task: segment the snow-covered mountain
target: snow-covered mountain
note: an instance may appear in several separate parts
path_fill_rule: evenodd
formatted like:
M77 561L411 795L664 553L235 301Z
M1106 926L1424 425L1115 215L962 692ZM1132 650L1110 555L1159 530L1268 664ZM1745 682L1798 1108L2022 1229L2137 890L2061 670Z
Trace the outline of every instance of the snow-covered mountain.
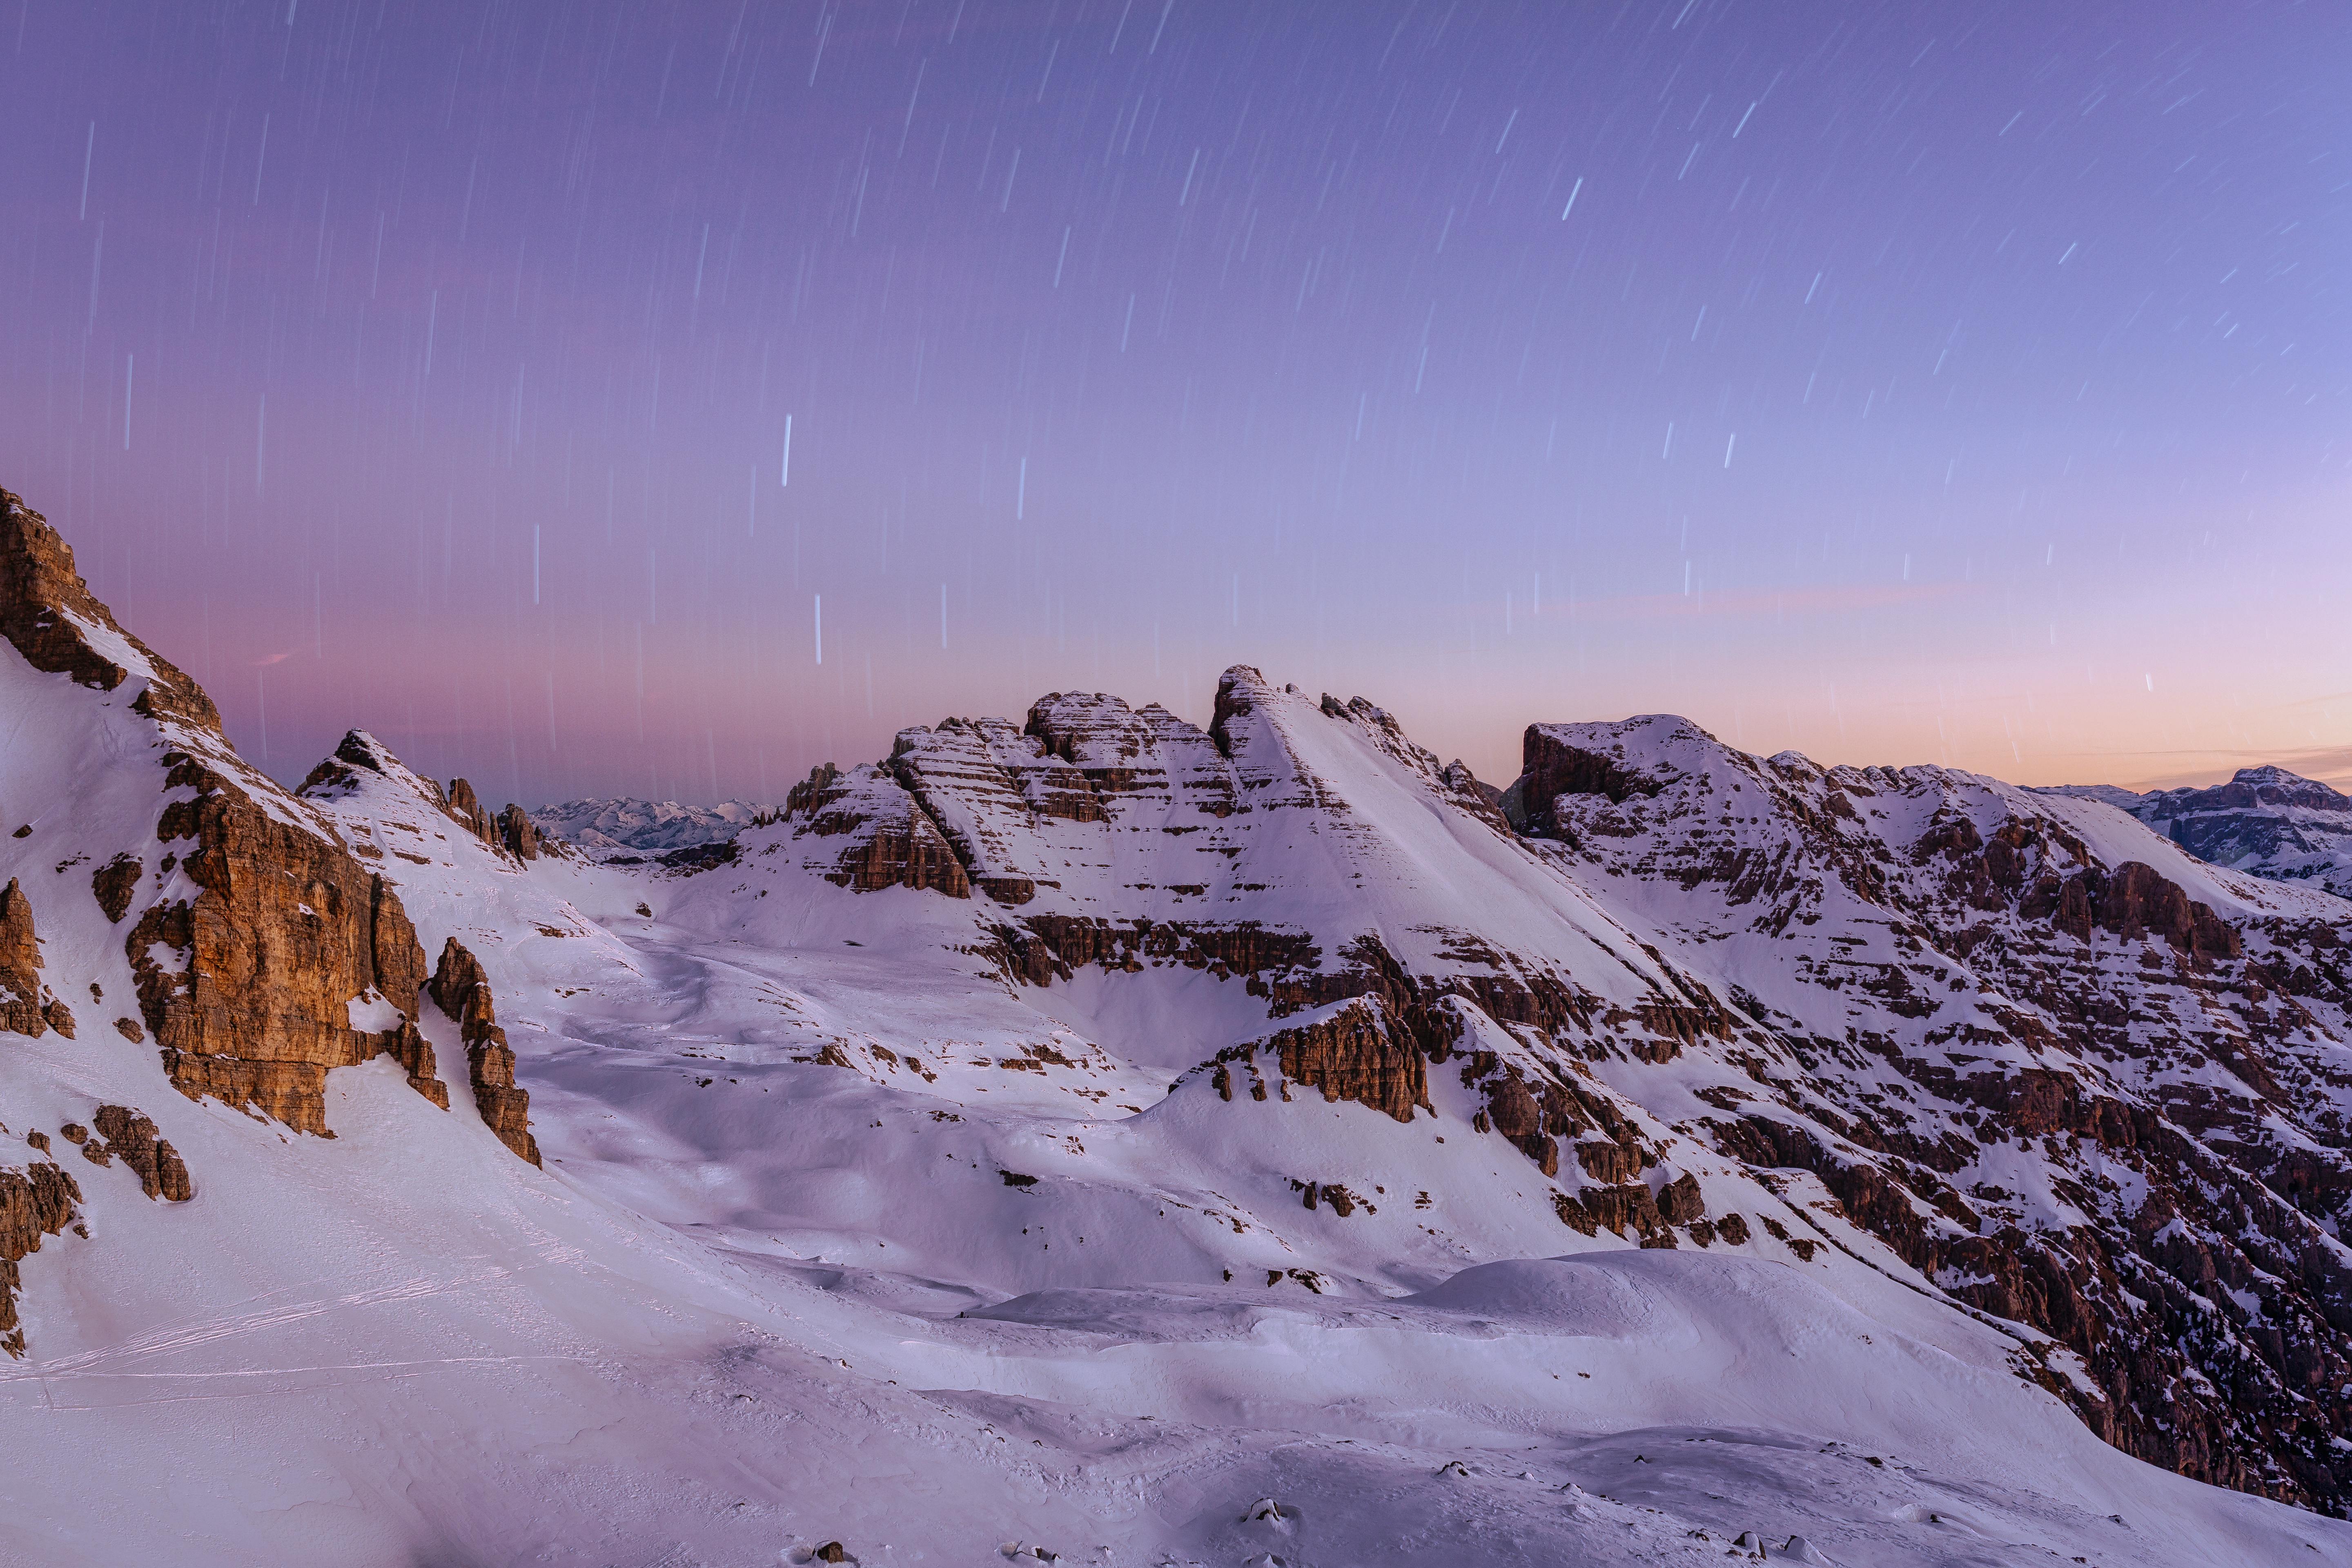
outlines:
M756 819L775 808L731 799L710 807L630 798L575 800L540 807L530 814L541 834L595 852L635 851L652 855L730 841Z
M0 834L0 1558L34 1563L457 1561L1255 1563L1718 1563L1726 1553L1837 1563L2352 1562L2347 1250L2346 903L2202 865L2120 812L1937 769L1832 769L1737 752L1678 719L1530 727L1521 777L1497 793L1412 743L1387 713L1228 670L1208 730L1099 694L1052 694L1024 716L908 729L882 763L815 771L776 819L672 866L551 854L355 731L292 794L240 763L194 684L113 625L46 524L0 500L0 808L25 830Z
M2042 792L2099 800L2122 809L2207 862L2276 880L2306 882L2342 897L2352 896L2352 799L2326 784L2273 765L2241 769L2227 784L2138 793L2110 786L2054 786Z

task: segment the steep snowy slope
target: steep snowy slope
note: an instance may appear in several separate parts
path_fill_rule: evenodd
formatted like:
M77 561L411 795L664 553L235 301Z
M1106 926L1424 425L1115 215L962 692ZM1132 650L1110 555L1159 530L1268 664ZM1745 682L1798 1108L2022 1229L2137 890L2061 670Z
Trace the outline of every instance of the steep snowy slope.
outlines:
M2202 788L2186 787L2140 794L2107 786L2056 786L2039 793L2102 800L2128 813L2205 861L2271 879L2310 883L2339 896L2352 895L2352 799L2325 784L2274 766L2241 769L2228 784Z
M355 731L291 795L242 766L193 684L112 625L47 530L9 497L0 534L0 807L31 830L0 844L0 1244L18 1338L0 1378L0 1562L803 1563L829 1541L865 1563L1714 1563L1730 1551L1835 1563L2352 1562L2352 1529L2317 1515L2165 1473L2101 1442L2079 1417L2111 1369L2030 1300L1997 1299L1918 1248L1839 1161L1925 1190L1930 1162L1875 1146L1903 1073L1801 1038L1775 1007L1847 1008L1801 942L1775 966L1690 865L1667 882L1591 854L1576 779L1533 767L1513 806L1550 837L1517 832L1464 769L1441 767L1369 703L1317 702L1234 670L1207 731L1103 698L1048 698L1020 729L982 720L908 731L885 765L818 771L783 818L676 865L611 866L557 852ZM2119 871L2124 847L2077 824L2102 975L2132 1009L2242 1008L2216 980L2312 959L2335 905L2260 884L2192 883L2203 918ZM2326 1247L2269 1276L2285 1223L2255 1201L2301 1152L2325 1210L2336 1136L2300 1084L2273 1109L2209 1127L2165 1257L2212 1260L2213 1344L2251 1343L2328 1288ZM1979 1158L2034 1238L2058 1204L2163 1192L2152 1162L2052 1132ZM2247 1422L2199 1427L2250 1483L2328 1502L2293 1461L2326 1420L2286 1433ZM2239 1038L2304 1072L2341 1028L2328 971L2292 1024L2273 985ZM2166 1139L2175 1100L2223 1080L2136 1067L2105 1094ZM1871 929L1834 864L1790 930ZM1969 1265L2035 1279L2042 1252L1994 1225ZM2021 1079L2053 1048L1971 1043ZM2105 933L2123 885L2156 941ZM2188 954L2161 984L2136 978L2170 932ZM2238 1194L2236 1252L2210 1237L2218 1192ZM2193 1393L2205 1347L2148 1363ZM1700 841L1718 832L1704 791L1682 824ZM1970 1028L2021 1027L1971 1001Z

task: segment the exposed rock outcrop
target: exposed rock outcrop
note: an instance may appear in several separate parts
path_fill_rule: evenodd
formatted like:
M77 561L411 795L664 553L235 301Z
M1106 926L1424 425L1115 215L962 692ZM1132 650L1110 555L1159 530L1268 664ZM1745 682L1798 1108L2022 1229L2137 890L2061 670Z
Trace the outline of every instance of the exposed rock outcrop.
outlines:
M119 923L128 912L143 872L143 866L139 858L127 853L120 854L92 875L92 888L95 898L110 923Z
M1286 1079L1319 1091L1327 1101L1351 1100L1379 1110L1400 1121L1411 1122L1416 1109L1429 1107L1424 1054L1376 997L1347 1002L1323 1019L1275 1032L1262 1040L1224 1054L1224 1059L1248 1059L1261 1047L1272 1053Z
M353 789L359 787L362 773L386 776L390 770L389 755L371 734L360 729L345 732L334 752L316 764L296 791L306 797L321 789ZM435 781L409 774L418 791L434 805L446 814L452 810L447 797Z
M881 769L863 765L844 771L828 763L813 770L808 779L789 791L782 824L791 833L790 841L817 853L811 862L833 884L863 893L895 887L929 889L955 899L970 899L972 889L963 864L920 802ZM807 840L845 839L839 847L818 847ZM771 843L762 852L772 853L777 846Z
M167 753L167 787L194 792L165 807L159 837L195 841L179 866L198 894L152 906L140 919L127 941L144 1020L161 1047L166 1069L184 1093L255 1108L301 1131L325 1134L323 1095L326 1072L389 1050L403 1061L418 1088L446 1106L446 1091L434 1083L430 1053L411 1023L425 964L413 928L391 887L290 810L266 812L241 782L189 752ZM348 1004L373 994L389 1000L404 1018L389 1031L353 1028Z
M500 839L496 822L480 802L473 787L467 779L460 777L453 779L448 790L446 808L450 816L486 844L499 846Z
M40 973L43 963L29 903L16 879L12 878L0 892L0 1029L38 1037L48 1026L42 1013Z
M138 676L145 681L131 707L157 724L163 806L156 828L174 882L194 885L142 910L125 936L142 1019L174 1084L193 1099L210 1095L324 1135L324 1074L388 1049L401 1057L420 1089L432 1094L430 1055L412 1027L425 960L396 895L353 858L314 812L240 760L221 731L217 711L195 683L122 628L81 582L64 541L16 497L0 490L0 630L32 665L106 692ZM109 919L120 922L137 910L145 865L139 850L122 849L94 876L93 890ZM352 1027L349 1005L374 994L389 1000L404 1020L383 1032ZM48 1026L70 1037L73 1019L60 1001L42 1009Z
M1501 794L1496 804L1516 828L1531 836L1556 838L1564 836L1552 804L1561 795L1599 795L1622 805L1630 795L1654 794L1657 787L1627 770L1622 761L1583 749L1562 738L1553 727L1530 724L1523 736L1523 772L1517 780Z
M26 1346L15 1303L21 1282L19 1259L39 1249L44 1237L59 1235L72 1221L82 1194L71 1174L54 1163L39 1162L21 1171L0 1169L0 1347L14 1358L23 1356Z
M105 1139L108 1151L138 1174L147 1197L185 1203L194 1195L194 1189L184 1163L168 1141L161 1139L152 1120L131 1109L111 1104L100 1107L93 1118L94 1130Z
M54 529L14 493L0 489L0 632L37 670L68 674L79 684L112 692L134 673L122 656L145 663L147 684L134 704L142 714L178 720L217 734L221 726L217 710L195 682L119 625L108 608L91 595L75 567L72 552Z
M477 1107L483 1121L514 1153L535 1165L541 1163L539 1150L528 1124L529 1094L515 1084L515 1058L503 1029L496 1022L492 993L485 972L477 958L453 937L447 939L427 989L442 1012L457 1024L467 1050L469 1075Z
M541 852L541 840L537 826L520 805L509 803L497 819L498 842L519 860L528 861L538 858Z

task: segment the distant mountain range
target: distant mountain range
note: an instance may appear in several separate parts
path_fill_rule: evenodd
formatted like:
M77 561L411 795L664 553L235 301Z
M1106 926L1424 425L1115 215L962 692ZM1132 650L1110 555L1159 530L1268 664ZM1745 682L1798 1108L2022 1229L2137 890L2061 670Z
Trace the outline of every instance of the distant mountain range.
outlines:
M779 809L734 799L709 806L682 805L674 801L654 802L637 798L579 799L541 807L530 814L541 833L589 851L601 859L605 852L633 850L653 855L730 841L763 816L775 814Z
M2352 897L2352 799L2327 785L2273 765L2240 769L2226 784L2139 793L2107 785L2047 787L2042 793L2102 801L2128 813L2208 863L2280 881L2309 883L2342 897Z
M1855 768L1746 753L1675 716L1528 725L1517 778L1499 792L1412 741L1387 710L1228 668L1206 727L1103 693L1048 692L1020 713L908 727L877 762L817 767L777 811L609 800L493 816L465 782L426 779L358 730L290 791L240 759L198 684L114 620L38 514L0 501L0 1558L10 1563L790 1563L1224 1564L1721 1563L2352 1563L2352 907L2310 876L2269 880L2194 857L2192 840L2287 866L2343 797L2260 769L2217 791L2080 799L1934 766Z

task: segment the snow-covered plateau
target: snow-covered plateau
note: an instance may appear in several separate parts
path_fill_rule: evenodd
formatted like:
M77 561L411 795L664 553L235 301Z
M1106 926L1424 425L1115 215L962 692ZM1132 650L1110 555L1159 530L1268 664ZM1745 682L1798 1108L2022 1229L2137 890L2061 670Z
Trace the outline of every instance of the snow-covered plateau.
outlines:
M33 1564L1197 1564L1328 1568L1393 1563L2351 1564L2352 1258L2345 1248L2352 903L2203 864L2122 809L1937 768L1856 769L1743 754L1675 718L1530 727L1522 776L1500 794L1411 742L1384 711L1226 671L1209 730L1095 693L903 732L884 762L814 773L781 816L677 858L613 865L520 830L355 731L293 792L238 760L196 684L113 622L39 516L0 491L0 1563Z

